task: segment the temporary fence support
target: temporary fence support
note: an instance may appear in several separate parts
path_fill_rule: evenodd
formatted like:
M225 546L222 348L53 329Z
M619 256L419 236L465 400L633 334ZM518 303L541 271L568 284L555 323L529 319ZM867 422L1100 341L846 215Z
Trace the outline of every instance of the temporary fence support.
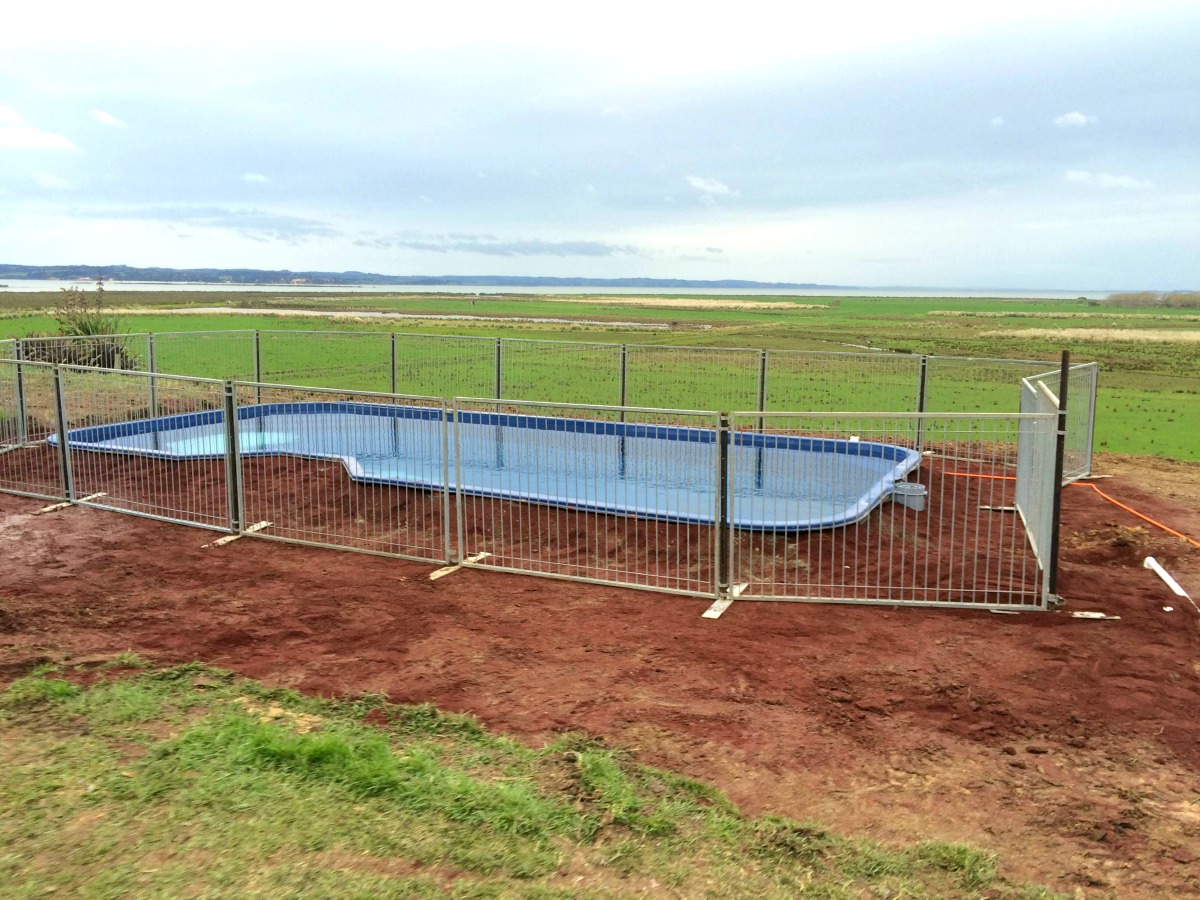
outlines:
M224 382L224 407L226 480L227 484L229 516L229 530L236 534L242 531L242 504L240 452L238 441L236 388L232 382Z
M618 405L624 408L627 404L627 386L628 364L628 349L626 344L620 344L620 355L618 395ZM624 412L622 409L621 420L624 421Z
M726 411L719 415L716 437L717 443L718 487L717 496L718 507L714 521L717 525L717 579L716 594L718 599L730 597L731 530L729 514L729 442L731 434L730 417Z
M397 338L396 333L392 332L390 336L390 389L392 394L398 393L397 352Z
M757 411L762 412L766 410L768 366L768 352L763 348L760 353L758 376L757 395ZM763 432L765 425L764 421L761 417L758 422L758 430Z
M156 349L155 335L150 332L147 336L147 372L151 374L148 380L148 393L149 413L150 417L156 417L158 413L157 390L157 380L154 376L157 372Z
M1053 606L1061 605L1057 592L1057 585L1059 562L1059 534L1061 519L1062 480L1064 467L1067 426L1068 393L1070 360L1070 352L1066 349L1062 352L1058 394L1058 415L1054 471L1053 507L1052 516L1050 557L1047 578L1048 603Z
M917 412L922 413L926 412L927 398L928 355L922 355L920 360L917 405ZM924 418L917 418L916 448L918 452L923 452L924 424Z
M261 388L262 379L261 350L261 333L259 329L254 330L253 353L253 379L255 383L255 401L256 405L260 405L262 401Z
M23 357L23 342L18 339L15 343L15 355L17 362L15 368L18 438L19 445L24 446L28 441L28 424L26 395L24 381L22 361Z
M62 372L60 367L54 366L54 408L57 436L57 448L63 491L63 495L67 501L74 502L75 494L72 468L67 431L67 420Z
M496 399L502 399L502 394L503 383L502 376L503 354L503 344L502 339L497 338L495 341L495 366L494 395Z

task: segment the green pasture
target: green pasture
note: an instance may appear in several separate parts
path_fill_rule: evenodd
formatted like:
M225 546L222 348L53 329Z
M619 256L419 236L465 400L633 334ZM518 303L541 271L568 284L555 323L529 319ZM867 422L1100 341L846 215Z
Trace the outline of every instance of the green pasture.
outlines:
M70 896L609 898L665 893L681 896L850 898L859 896L1037 898L1054 896L1040 887L1014 885L998 874L994 856L968 845L937 840L893 846L837 835L820 825L777 817L748 817L712 786L638 764L630 755L580 735L566 735L535 749L487 732L469 717L442 714L430 706L394 706L378 695L329 701L303 697L196 664L151 672L135 654L124 653L101 665L66 670L48 666L0 692L0 893L11 898Z
M755 409L759 367L756 353L696 352L696 347L816 351L837 356L771 354L767 379L768 410L915 410L920 355L1044 360L1028 366L980 366L952 360L929 363L928 411L1015 411L1019 377L1056 368L1061 349L1070 349L1076 361L1097 361L1103 366L1097 409L1097 449L1200 460L1191 425L1200 419L1200 341L1110 339L1113 329L1191 334L1200 331L1200 319L1188 309L1096 307L1094 302L924 298L801 298L820 309L685 310L569 302L533 297L476 298L460 295L309 295L181 294L120 294L121 305L134 297L146 310L124 315L127 330L156 332L156 360L159 371L217 378L253 378L253 344L249 334L193 336L192 331L262 330L261 379L270 382L374 391L391 391L391 331L397 331L397 391L434 396L495 396L495 338L503 338L503 395L508 398L599 404L619 403L619 343L629 347L626 404L697 409ZM244 315L161 315L151 307L181 304L395 311L417 314L586 318L665 323L666 331L606 325L418 320L353 320ZM0 320L0 337L53 332L54 321L42 311L31 308ZM1063 328L1094 330L1093 338L1066 343L1055 335ZM314 330L330 332L319 336L294 334ZM737 298L752 301L796 298Z

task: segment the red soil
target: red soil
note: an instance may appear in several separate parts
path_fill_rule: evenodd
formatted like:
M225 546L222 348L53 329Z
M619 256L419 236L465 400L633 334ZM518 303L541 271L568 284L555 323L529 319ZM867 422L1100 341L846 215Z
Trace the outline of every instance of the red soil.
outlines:
M312 693L386 692L396 702L431 702L533 743L561 730L585 730L632 749L639 759L713 781L751 813L776 812L887 840L962 839L997 852L1002 873L1096 896L1161 897L1200 892L1200 615L1141 565L1145 555L1155 555L1195 597L1200 597L1200 551L1155 530L1081 487L1065 491L1061 590L1068 612L1019 614L737 602L717 621L699 618L706 601L470 569L431 583L432 565L244 538L221 549L201 549L213 533L81 507L35 517L40 501L0 494L0 680L7 681L43 661L79 663L131 648L165 664L196 659ZM1105 491L1193 536L1200 535L1200 465L1179 465L1166 488L1161 463L1110 459L1120 477L1102 483ZM1069 612L1092 609L1121 617L1114 621L1071 618Z

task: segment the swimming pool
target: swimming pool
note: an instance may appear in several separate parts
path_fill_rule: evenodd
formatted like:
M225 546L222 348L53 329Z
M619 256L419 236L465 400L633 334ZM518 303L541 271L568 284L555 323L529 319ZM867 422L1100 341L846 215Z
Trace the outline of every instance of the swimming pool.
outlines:
M356 482L440 490L447 486L467 496L523 501L570 509L694 524L715 524L720 486L718 433L715 428L654 425L504 413L458 411L453 417L439 408L348 402L289 402L242 406L237 410L238 451L245 458L283 455L339 461ZM733 527L776 532L800 532L849 525L862 520L892 493L895 485L921 464L917 451L884 443L737 432L728 449L728 514ZM69 449L175 460L220 458L226 455L224 413L216 410L68 430Z

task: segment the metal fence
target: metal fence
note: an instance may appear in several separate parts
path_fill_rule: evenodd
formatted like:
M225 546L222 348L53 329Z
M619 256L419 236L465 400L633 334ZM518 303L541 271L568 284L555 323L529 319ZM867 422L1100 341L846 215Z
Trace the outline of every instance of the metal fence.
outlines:
M1053 451L1054 414L936 414L872 415L749 412L731 415L733 442L729 477L734 484L763 482L772 508L804 519L817 513L827 497L812 481L852 485L860 478L861 454L824 452L802 466L782 467L763 458L762 443L785 437L843 443L845 449L875 443L918 449L914 434L922 434L925 449L919 466L898 483L883 504L861 516L853 506L853 490L834 502L848 506L855 524L839 530L815 529L789 534L771 528L739 527L740 507L755 495L747 490L732 491L729 579L732 592L746 599L791 600L1001 608L1044 608L1048 601L1041 563L1032 550L1023 521L1014 515L1014 494L1039 464L1053 473L1053 458L1037 458L1022 468L1018 435L1024 427L1043 439L1034 449L1044 449L1047 434ZM1052 505L1053 496L1036 495L1038 499Z
M10 352L29 360L231 380L425 396L463 396L651 408L695 408L872 412L1018 412L1020 405L1019 379L1044 375L1046 362L888 353L855 353L672 346L344 331L244 330L67 338L28 338L17 341ZM1089 363L1072 366L1065 475L1067 481L1089 474L1095 427L1098 365Z
M201 378L0 359L0 489L268 539L707 597L1034 609L1052 604L1058 417L1054 392L1036 378L1021 382L1021 413L856 413L749 411L730 413L482 398L454 399ZM864 464L882 453L904 461L902 469L884 468L863 482Z

